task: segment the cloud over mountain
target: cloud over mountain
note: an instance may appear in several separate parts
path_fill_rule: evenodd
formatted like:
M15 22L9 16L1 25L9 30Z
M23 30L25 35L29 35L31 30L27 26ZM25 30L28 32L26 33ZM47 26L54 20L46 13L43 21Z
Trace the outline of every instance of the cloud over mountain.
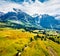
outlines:
M55 15L59 14L57 15L60 15L60 1L58 0L0 0L1 1L0 4L0 11L6 12L11 11L13 11L13 8L18 8L27 13L31 15L36 14L40 14L38 15L43 14ZM23 2L23 3L22 4L22 2Z

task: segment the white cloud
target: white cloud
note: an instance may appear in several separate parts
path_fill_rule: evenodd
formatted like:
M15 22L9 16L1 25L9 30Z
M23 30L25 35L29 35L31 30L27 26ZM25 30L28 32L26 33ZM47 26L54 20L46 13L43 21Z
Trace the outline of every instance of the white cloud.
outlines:
M0 11L5 12L5 13L9 11L13 11L13 8L18 8L22 9L23 7L20 5L15 3L9 2L0 2Z
M48 1L44 3L42 3L38 2L38 1L32 4L27 4L29 5L25 4L25 7L28 13L32 14L31 15L36 13L37 14L52 14L50 15L59 14L60 12L60 1L58 0L52 0Z
M22 3L24 4L19 4L10 2L6 3L8 2L0 2L0 11L6 12L11 11L13 11L12 7L13 8L17 8L21 9L21 10L26 12L27 13L31 15L36 14L46 14L53 15L60 14L60 0L50 0L46 2L42 3L37 0L35 2L35 3L28 4L30 3L26 2Z

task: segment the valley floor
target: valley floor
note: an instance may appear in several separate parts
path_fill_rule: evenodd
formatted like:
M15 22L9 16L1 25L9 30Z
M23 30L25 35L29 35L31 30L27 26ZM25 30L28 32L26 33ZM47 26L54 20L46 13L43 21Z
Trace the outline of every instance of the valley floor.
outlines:
M15 29L5 28L0 28L0 56L60 56L60 44L57 43L52 41L53 40L48 39L48 37L45 41L43 38L43 40L40 38L36 38L38 39L34 38L37 34L31 32L23 31L19 29Z

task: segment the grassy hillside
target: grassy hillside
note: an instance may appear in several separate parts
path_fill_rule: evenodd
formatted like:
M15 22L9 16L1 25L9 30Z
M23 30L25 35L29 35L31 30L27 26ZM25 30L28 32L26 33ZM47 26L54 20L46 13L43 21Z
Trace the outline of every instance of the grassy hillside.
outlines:
M48 37L44 34L41 34L37 35L36 33L28 32L23 29L19 29L5 28L0 28L0 56L16 56L19 51L20 55L21 56L60 56L60 44L58 44L58 43L53 41L53 40L50 39L51 37L51 36L49 36ZM60 41L60 36L59 39L56 37L56 38L53 36L52 37L54 38L54 39L58 39ZM50 38L49 38L49 37L50 37Z

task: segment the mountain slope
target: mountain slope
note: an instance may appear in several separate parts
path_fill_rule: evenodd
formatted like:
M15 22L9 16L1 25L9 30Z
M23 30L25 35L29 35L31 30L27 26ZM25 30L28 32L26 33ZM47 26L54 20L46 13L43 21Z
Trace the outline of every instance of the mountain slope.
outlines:
M51 16L44 14L46 15L43 15L41 20L40 21L41 26L45 27L43 28L48 28L55 29L59 24L58 20L55 19L55 17Z
M27 28L25 27L29 28L31 27L32 28L38 28L38 27L35 22L35 18L34 18L26 13L20 10L21 9L16 9L14 8L12 9L16 12L9 12L5 14L0 16L0 22L4 22L8 24L9 26L13 25L13 27L20 28Z
M51 29L60 29L60 21L55 19L56 18L47 14L39 15L38 15L34 17L33 17L28 14L24 12L19 9L14 8L12 9L16 12L9 12L5 14L1 13L0 14L1 14L0 17L0 22L2 22L8 24L9 28L11 26L15 28L15 27L18 28L31 28L29 29L33 28L40 29L44 28ZM3 15L2 16L2 14L3 14Z

